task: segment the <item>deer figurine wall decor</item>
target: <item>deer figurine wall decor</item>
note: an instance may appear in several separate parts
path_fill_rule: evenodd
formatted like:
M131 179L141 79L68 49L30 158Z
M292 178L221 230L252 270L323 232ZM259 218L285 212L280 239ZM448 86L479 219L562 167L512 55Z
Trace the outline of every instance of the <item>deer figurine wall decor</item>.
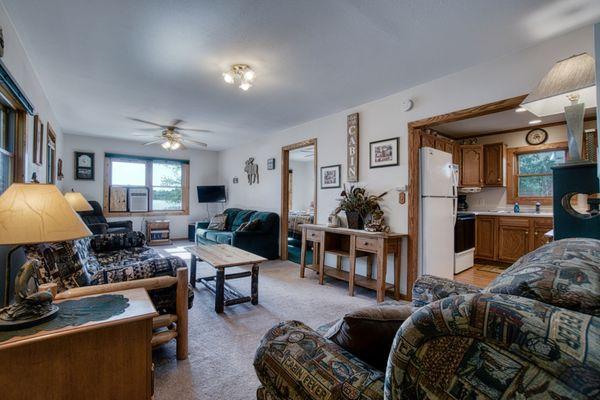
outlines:
M254 159L255 158L251 157L249 159L245 161L245 166L244 170L247 174L248 181L249 185L251 185L255 183L258 184L259 180L258 165L254 163Z

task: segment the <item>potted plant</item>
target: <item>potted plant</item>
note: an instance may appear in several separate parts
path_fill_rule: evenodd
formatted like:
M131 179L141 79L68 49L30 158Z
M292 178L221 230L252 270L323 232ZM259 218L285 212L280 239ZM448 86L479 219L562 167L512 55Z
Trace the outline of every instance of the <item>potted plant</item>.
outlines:
M345 186L341 194L341 198L340 203L335 212L336 214L341 211L345 211L348 222L348 227L351 229L364 229L364 223L373 212L380 211L379 201L388 193L386 192L379 195L369 195L364 188L356 187L352 185L349 188Z

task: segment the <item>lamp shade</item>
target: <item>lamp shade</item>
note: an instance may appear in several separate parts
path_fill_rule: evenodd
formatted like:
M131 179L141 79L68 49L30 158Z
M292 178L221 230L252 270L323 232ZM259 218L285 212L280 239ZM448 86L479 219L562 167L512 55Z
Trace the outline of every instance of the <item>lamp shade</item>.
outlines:
M63 195L72 208L77 212L92 211L93 209L81 193L77 192L68 192Z
M586 108L596 107L597 103L596 95L595 68L595 63L593 58L587 53L582 53L558 62L551 69L532 92L526 97L521 106L537 116L541 116L555 115L564 112L564 107L572 104L567 96L573 94L579 95L579 102L584 103Z
M55 185L45 184L30 184L14 183L0 197L0 244L10 244L14 245L64 241L86 237L92 234Z

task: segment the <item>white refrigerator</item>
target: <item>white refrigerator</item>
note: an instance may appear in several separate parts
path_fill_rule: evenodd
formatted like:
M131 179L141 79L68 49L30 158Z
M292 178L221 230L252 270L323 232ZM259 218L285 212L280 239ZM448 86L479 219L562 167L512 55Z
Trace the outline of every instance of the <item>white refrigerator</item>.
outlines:
M452 163L452 155L448 153L428 147L420 148L421 199L420 210L420 271L422 275L432 275L449 279L453 279L454 273L454 230L457 213L458 166Z

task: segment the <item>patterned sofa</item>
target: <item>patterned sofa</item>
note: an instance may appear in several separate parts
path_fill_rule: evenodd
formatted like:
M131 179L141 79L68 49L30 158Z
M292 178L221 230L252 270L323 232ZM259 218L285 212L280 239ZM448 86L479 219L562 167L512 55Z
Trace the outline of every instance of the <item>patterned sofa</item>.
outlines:
M413 305L419 308L402 324L395 337L388 360L386 372L377 370L300 322L294 321L283 322L272 328L262 340L256 353L254 364L257 375L262 385L257 392L257 399L362 399L600 399L600 241L591 239L565 239L544 246L524 256L484 289L430 276L420 277L413 287Z
M186 264L181 258L173 256L163 257L155 250L145 245L145 237L142 232L130 231L132 232L97 235L73 241L40 244L25 246L26 259L37 264L37 277L40 284L56 283L58 293L71 289L86 286L99 285L164 276L175 276L178 268L186 268ZM150 296L159 313L175 313L176 289L168 287L149 291ZM192 308L193 292L190 287L188 291L188 308Z

